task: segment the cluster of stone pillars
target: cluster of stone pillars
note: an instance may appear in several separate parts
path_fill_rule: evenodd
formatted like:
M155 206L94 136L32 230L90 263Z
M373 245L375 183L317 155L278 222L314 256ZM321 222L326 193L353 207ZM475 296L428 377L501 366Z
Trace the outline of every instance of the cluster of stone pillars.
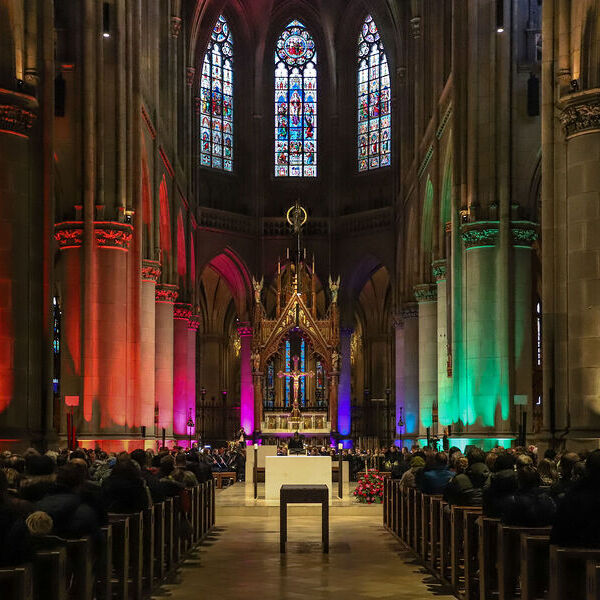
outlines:
M458 261L437 260L431 265L435 283L425 283L414 287L416 304L407 304L395 320L396 384L396 433L407 440L424 439L428 434L441 436L449 427L451 435L474 439L489 438L515 438L520 412L514 408L524 401L530 410L535 400L532 396L533 344L532 246L538 235L538 225L525 221L512 221L505 225L498 221L475 221L462 224ZM502 260L509 265L510 280L506 283L502 278ZM507 228L508 242L504 242L500 234L503 227Z

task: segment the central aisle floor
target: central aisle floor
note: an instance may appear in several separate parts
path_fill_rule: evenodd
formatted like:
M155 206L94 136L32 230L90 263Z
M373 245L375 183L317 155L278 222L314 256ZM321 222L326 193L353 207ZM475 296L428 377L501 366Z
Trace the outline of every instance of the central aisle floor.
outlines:
M359 600L363 599L398 600L453 599L401 546L381 525L381 506L366 506L360 515L355 509L333 508L330 514L330 555L322 554L320 542L320 517L316 514L295 514L291 506L288 518L288 551L284 556L279 554L279 518L270 511L267 515L257 507L257 516L250 516L248 509L241 511L243 515L234 515L230 504L220 517L218 500L225 501L228 494L217 494L217 525L211 535L185 562L173 585L166 585L153 597L177 600L245 600L251 598L270 600L296 600L309 598L313 600Z

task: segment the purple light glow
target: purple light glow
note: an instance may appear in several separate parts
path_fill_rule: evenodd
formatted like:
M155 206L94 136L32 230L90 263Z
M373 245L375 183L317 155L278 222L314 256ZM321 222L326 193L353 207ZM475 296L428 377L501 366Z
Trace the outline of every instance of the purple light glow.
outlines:
M251 435L255 429L254 414L254 392L251 368L251 348L252 336L251 329L246 325L239 328L241 342L240 357L241 390L240 393L240 420L241 426L247 435Z
M342 330L340 335L341 357L341 369L339 381L338 404L338 430L340 434L346 436L350 434L351 430L351 330Z

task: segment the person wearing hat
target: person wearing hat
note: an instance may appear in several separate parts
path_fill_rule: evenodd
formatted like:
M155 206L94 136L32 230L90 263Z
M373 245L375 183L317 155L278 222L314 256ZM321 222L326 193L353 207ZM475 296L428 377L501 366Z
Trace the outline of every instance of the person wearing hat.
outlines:
M425 465L425 461L421 456L416 456L411 459L410 466L409 470L406 471L400 480L400 487L404 489L405 488L416 488L416 478L418 474L424 469Z

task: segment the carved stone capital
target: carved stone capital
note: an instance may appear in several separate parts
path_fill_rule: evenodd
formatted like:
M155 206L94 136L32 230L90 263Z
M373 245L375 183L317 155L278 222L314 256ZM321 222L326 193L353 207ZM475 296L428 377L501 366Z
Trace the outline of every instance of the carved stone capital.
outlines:
M432 273L436 281L445 280L446 278L446 259L441 259L433 262L432 265Z
M240 323L238 326L237 331L239 336L241 337L252 336L253 334L253 330L252 326L248 323Z
M133 235L133 225L127 223L109 222L96 222L94 225L96 241L99 247L127 250L132 239Z
M148 259L144 259L142 262L142 281L157 282L160 277L162 271L160 262Z
M178 37L181 31L182 25L182 20L181 18L174 15L172 15L171 18L171 27L170 29L171 37L175 38L179 38Z
M437 286L434 284L428 284L420 284L414 287L414 291L415 297L418 303L435 302L437 299Z
M196 315L192 314L188 322L188 329L196 331L199 329L200 323L200 319L199 315Z
M194 81L195 75L195 68L190 66L191 67L187 67L186 74L186 83L188 87L192 87Z
M461 228L461 234L466 250L473 248L480 247L494 247L498 238L499 230L499 223L496 221L476 221L463 224Z
M0 132L3 132L27 138L37 116L38 103L34 97L21 93L3 89L0 89Z
M178 296L178 286L170 284L158 284L156 287L155 296L155 300L159 303L163 303L174 304Z
M511 235L513 246L523 248L531 248L539 236L539 225L535 223L527 221L513 221L511 224Z
M410 30L412 37L416 40L421 37L421 16L414 16L410 21Z
M174 314L173 312L174 319L179 319L187 321L191 318L192 314L192 308L190 304L184 303L176 303L174 306Z
M125 223L102 221L94 222L94 233L96 242L98 247L122 250L127 251L133 235L133 225ZM82 221L68 221L55 224L55 231L54 236L60 250L72 248L77 248L83 246L83 237L84 227Z
M409 319L413 319L418 318L418 305L415 303L406 303L402 308L400 312L401 317L404 322Z
M558 116L564 129L567 138L579 134L600 131L600 90L595 89L574 93L567 96L558 103L559 112Z

